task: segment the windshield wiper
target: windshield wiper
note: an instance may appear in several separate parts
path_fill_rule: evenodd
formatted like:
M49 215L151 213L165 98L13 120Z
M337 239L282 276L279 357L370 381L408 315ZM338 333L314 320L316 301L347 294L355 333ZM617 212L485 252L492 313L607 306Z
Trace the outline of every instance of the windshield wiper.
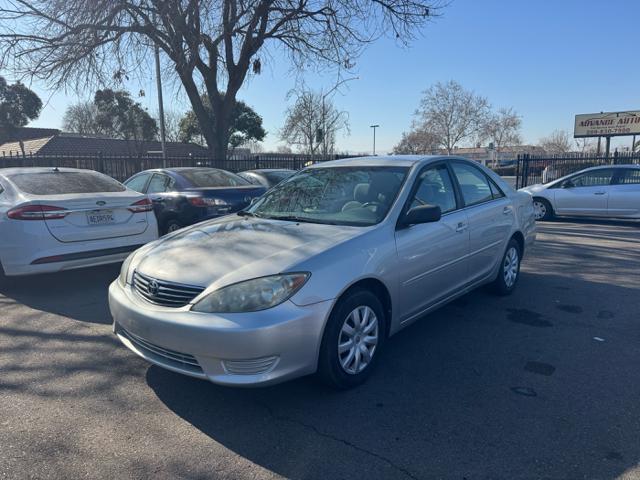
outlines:
M243 217L249 217L262 218L266 218L263 216L249 211L243 210L239 210L241 211L236 212L237 215Z
M306 217L292 216L270 216L265 218L276 220L288 221L304 223L329 224L327 225L337 225L337 223L329 221L325 221L320 219L315 219Z

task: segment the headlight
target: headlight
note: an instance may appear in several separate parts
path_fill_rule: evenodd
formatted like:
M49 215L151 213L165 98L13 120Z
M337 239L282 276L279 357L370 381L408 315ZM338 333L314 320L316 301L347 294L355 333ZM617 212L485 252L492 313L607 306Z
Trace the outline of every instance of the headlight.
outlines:
M224 287L209 294L192 307L192 311L211 313L230 313L251 312L268 309L284 302L296 293L306 282L311 274L307 272L276 275L253 279Z
M133 252L125 259L122 265L119 276L119 282L122 287L126 286L128 278L129 269L132 261L136 253L137 252Z

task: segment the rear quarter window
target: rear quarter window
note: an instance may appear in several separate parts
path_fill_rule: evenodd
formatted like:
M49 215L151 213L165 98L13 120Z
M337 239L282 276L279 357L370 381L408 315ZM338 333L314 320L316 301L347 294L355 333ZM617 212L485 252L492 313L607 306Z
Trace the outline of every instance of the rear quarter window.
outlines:
M7 178L20 190L26 193L34 195L54 195L88 193L102 193L121 192L126 190L124 186L115 180L105 175L100 174L96 172L34 172L13 174Z

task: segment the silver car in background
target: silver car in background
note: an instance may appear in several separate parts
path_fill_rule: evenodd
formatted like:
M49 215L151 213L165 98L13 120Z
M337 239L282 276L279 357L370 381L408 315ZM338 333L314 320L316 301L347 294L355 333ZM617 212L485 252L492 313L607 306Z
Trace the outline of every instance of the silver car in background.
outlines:
M364 382L378 360L386 339L431 311L481 285L491 282L498 293L508 294L516 287L521 258L536 236L531 195L515 191L491 171L473 162L454 157L397 156L347 159L313 165L279 184L243 212L192 226L143 247L124 261L120 277L110 286L109 299L116 334L127 347L149 361L168 369L224 385L247 386L265 385L317 372L327 383L342 389Z
M520 189L533 195L535 216L537 220L548 220L556 216L578 216L640 219L640 165L616 165L595 167L582 170L546 184L538 184Z

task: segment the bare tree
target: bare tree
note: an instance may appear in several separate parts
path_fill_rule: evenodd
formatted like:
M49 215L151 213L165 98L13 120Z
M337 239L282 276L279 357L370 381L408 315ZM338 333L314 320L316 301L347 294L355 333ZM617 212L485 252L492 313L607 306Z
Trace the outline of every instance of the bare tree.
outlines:
M438 144L450 154L457 145L462 142L472 140L481 134L482 128L486 125L490 110L487 99L463 88L458 82L452 80L445 83L439 82L424 92L419 109L416 113L417 123L421 129L429 132L437 138Z
M165 122L165 135L166 141L171 142L181 142L181 137L180 122L183 116L184 115L174 110L164 110ZM160 124L159 117L159 113L157 113L155 117L158 125Z
M91 101L83 101L69 106L65 112L63 119L62 127L64 131L76 133L84 135L107 135L100 128L97 121L98 113L96 105Z
M539 146L543 148L547 154L561 154L570 152L572 149L572 139L569 133L565 130L556 130L549 135L549 136L541 138L539 141Z
M576 148L578 152L585 153L595 153L597 150L596 142L595 142L590 138L576 138L575 141Z
M414 128L408 132L404 132L400 141L394 148L393 150L395 154L430 154L439 147L439 142L437 137L431 132L419 127L418 128Z
M489 114L486 122L481 131L481 137L487 141L493 143L496 152L500 152L503 147L522 144L522 138L520 133L521 123L521 117L511 108L500 108L497 112Z
M289 144L298 147L302 152L313 155L321 154L326 156L334 152L338 133L342 131L349 132L348 117L346 112L340 111L335 107L330 99L323 98L321 94L307 90L304 90L296 99L294 105L287 110L285 122L280 134L281 139Z
M71 85L102 84L126 77L148 61L150 50L155 45L161 49L168 67L174 71L185 90L207 143L217 157L224 158L228 150L230 117L238 92L249 74L258 74L274 48L287 53L294 66L307 67L314 63L349 70L365 45L386 34L393 34L400 42L407 43L441 9L441 0L345 0L337 2L324 0L155 0L5 0L0 3L0 68L10 69L19 76L29 76L45 80L54 86ZM210 105L202 103L205 97Z
M278 145L276 148L276 152L279 153L285 154L289 154L293 153L292 149L287 145Z

